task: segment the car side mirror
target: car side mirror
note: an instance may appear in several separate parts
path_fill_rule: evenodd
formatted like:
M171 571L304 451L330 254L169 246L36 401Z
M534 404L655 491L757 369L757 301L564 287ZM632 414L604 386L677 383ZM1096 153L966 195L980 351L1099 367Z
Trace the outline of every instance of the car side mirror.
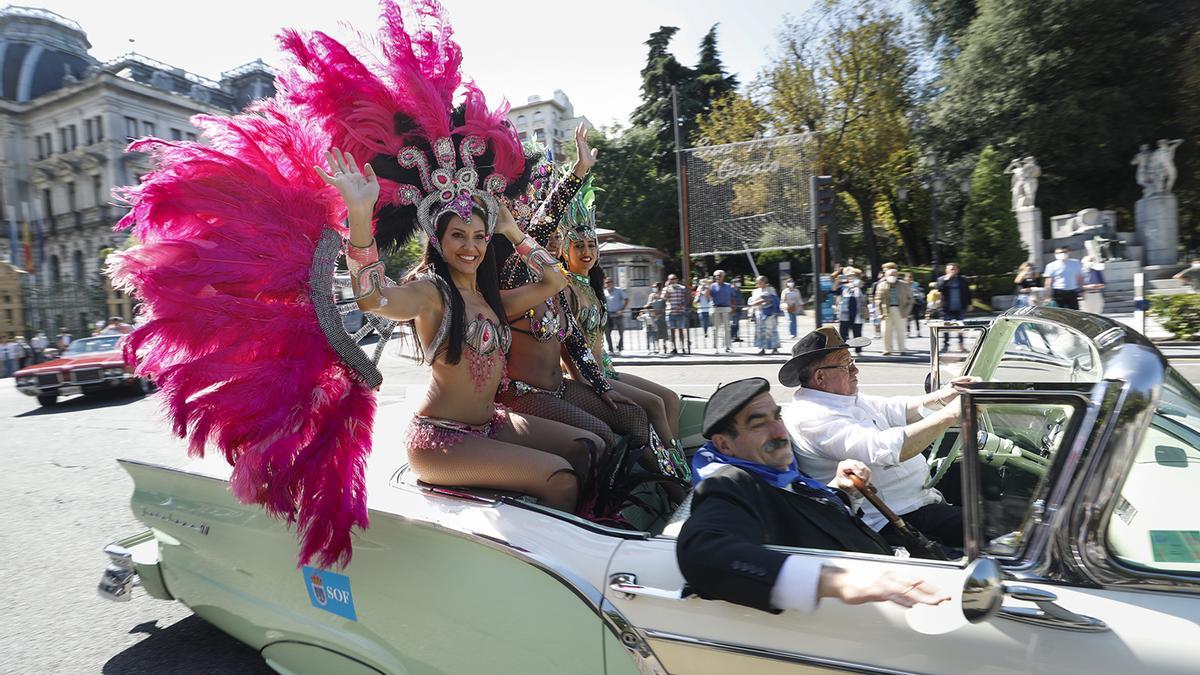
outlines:
M1001 606L1004 594L1000 568L997 562L990 558L978 558L968 566L962 594L962 613L969 623L982 623L997 613Z

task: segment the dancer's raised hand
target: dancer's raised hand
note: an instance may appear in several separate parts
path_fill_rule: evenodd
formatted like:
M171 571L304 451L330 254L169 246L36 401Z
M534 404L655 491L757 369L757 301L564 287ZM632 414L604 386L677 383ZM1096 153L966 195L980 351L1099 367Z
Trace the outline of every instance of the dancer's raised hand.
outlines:
M313 167L323 181L337 189L341 195L351 216L360 215L369 219L372 213L379 194L379 182L369 162L360 170L352 154L343 152L335 147L326 152L326 159L331 172L327 172L322 166Z
M588 130L584 123L580 123L575 130L575 138L577 154L577 160L574 169L575 174L581 178L585 176L592 167L597 162L598 150L590 148L586 138Z

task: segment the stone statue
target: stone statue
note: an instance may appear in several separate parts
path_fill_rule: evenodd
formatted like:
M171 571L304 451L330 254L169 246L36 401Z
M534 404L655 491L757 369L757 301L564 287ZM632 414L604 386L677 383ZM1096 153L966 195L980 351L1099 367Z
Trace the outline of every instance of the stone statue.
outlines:
M1030 156L1023 159L1013 159L1005 170L1005 174L1012 174L1012 210L1034 207L1040 169L1036 162L1034 157Z
M1174 161L1175 149L1183 143L1183 139L1158 139L1157 148L1153 151L1151 161L1155 182L1154 189L1155 193L1164 194L1170 194L1177 177L1177 172Z
M1153 168L1153 155L1148 144L1142 144L1138 152L1131 161L1130 164L1136 166L1135 175L1135 179L1138 184L1143 190L1143 197L1153 194L1155 180Z

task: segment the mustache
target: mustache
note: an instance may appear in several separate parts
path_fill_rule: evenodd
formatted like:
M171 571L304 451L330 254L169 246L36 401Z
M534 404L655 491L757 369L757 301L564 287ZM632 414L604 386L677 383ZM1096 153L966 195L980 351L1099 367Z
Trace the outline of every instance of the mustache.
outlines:
M764 452L771 452L786 448L790 448L790 439L782 438L775 439L771 439L762 446L761 450Z

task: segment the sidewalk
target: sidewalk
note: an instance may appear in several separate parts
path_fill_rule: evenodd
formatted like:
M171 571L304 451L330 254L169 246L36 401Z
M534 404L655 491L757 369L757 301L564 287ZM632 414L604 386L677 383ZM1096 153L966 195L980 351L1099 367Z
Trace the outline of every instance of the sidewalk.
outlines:
M649 365L679 365L782 364L790 358L792 347L797 340L787 336L786 326L782 326L780 354L759 355L752 342L753 328L746 331L751 338L732 345L733 353L714 353L711 336L700 344L693 341L691 354L648 354L645 349L629 350L612 356L615 367ZM920 337L906 338L906 354L883 356L882 351L882 339L875 337L872 325L864 326L864 336L873 340L856 359L864 363L899 363L928 364L930 357L929 330L922 321ZM1148 317L1146 334L1157 343L1158 349L1169 359L1200 359L1200 343L1190 342L1164 341L1171 336L1152 318ZM1133 314L1113 314L1111 318L1138 330ZM813 329L812 316L807 316L798 329L798 337ZM951 352L957 352L957 343L951 341ZM742 327L751 325L747 321Z

